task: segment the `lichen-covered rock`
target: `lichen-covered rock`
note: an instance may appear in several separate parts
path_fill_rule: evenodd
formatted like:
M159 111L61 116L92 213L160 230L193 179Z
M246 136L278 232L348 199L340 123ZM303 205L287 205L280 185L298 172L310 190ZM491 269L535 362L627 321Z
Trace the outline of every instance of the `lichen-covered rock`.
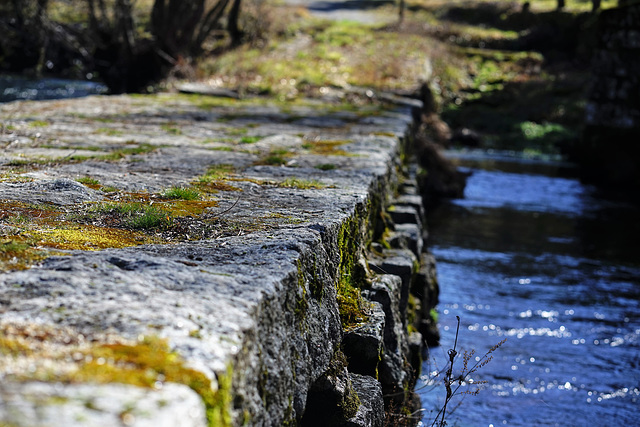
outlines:
M366 375L350 374L350 377L353 388L359 396L360 404L355 415L340 425L346 427L380 427L384 425L384 402L380 383L374 378Z
M373 377L377 376L379 361L382 359L385 322L385 313L380 303L373 302L366 323L360 325L345 332L342 342L342 348L349 362L350 371L357 374L368 375Z
M384 353L379 365L379 381L381 382L383 391L388 400L392 400L401 405L404 401L404 392L411 379L412 370L408 363L407 358L409 354L407 331L399 308L402 289L402 280L397 275L379 275L373 282L370 290L363 291L367 298L373 301L379 302L382 306L386 316L384 336Z
M86 187L80 183L70 179L64 178L58 179L18 183L4 182L0 182L0 199L6 199L32 203L49 203L55 205L70 205L76 203L102 200L103 197L96 191Z
M417 266L419 265L416 257L411 250L405 249L381 249L381 255L373 255L368 259L370 268L376 273L384 275L393 275L397 276L401 279L402 285L400 289L399 310L406 316L406 312L411 285ZM406 318L405 316L404 323L406 326Z
M375 118L350 112L333 113L334 106L285 106L234 104L233 108L211 106L212 101L174 95L141 98L119 97L20 103L19 113L0 105L14 132L30 144L8 142L0 155L0 165L10 169L0 185L0 199L9 214L0 216L8 257L18 258L28 250L39 252L30 262L0 270L0 382L2 386L0 421L23 427L38 425L32 418L15 418L6 411L30 412L32 407L15 404L38 388L55 390L61 412L92 424L92 405L76 405L75 392L95 396L132 393L143 406L175 385L205 407L208 425L278 425L296 423L320 401L314 395L325 379L343 339L339 292L350 290L358 296L368 266L362 261L366 245L384 230L383 213L397 186L400 142L396 136L405 133L410 119L407 107L376 110ZM407 347L401 301L410 281L385 276L372 285L385 314L373 314L375 335L384 337L386 372L394 386L407 383L400 369ZM203 200L180 200L184 207L201 203L201 210L164 211L161 226L121 225L111 210L102 214L101 222L86 214L105 202L120 207L129 203L146 207L169 206L163 192L174 187L194 188ZM362 407L344 365L331 388L339 391L342 419L379 420L378 394ZM96 234L119 233L132 239L129 245L71 246L66 239L47 240L41 236L71 229L90 243ZM9 166L21 158L39 158L45 150L56 151L51 162L40 162L26 174ZM106 426L124 412L116 406L101 406ZM63 161L77 149L98 154L94 158ZM46 124L35 131L28 125L36 118ZM221 178L214 171L224 164L227 175ZM138 408L135 398L129 411L134 417ZM46 223L37 215L49 209ZM181 404L167 396L168 407ZM244 144L255 144L257 149L247 152ZM207 232L191 233L197 225ZM13 221L19 213L27 222ZM45 204L36 211L31 202Z
M423 229L416 224L406 223L408 224L395 224L394 231L390 232L387 241L392 248L397 249L410 249L417 258L419 258L424 246L423 237Z
M200 397L191 389L183 385L168 383L160 384L156 389L148 389L120 384L111 384L98 387L94 385L33 382L20 383L1 381L0 386L0 424L10 426L112 426L123 425L135 427L203 427L207 425L204 406Z

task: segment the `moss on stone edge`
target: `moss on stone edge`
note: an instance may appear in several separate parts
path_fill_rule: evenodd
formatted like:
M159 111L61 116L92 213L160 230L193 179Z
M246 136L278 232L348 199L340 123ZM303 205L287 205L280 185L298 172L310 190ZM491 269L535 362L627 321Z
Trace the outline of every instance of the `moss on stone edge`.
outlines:
M342 400L338 403L338 407L344 420L349 420L355 416L361 404L360 399L347 376L346 380L347 384ZM326 373L327 376L339 377L344 375L347 371L348 361L346 356L339 348L334 354L330 362L329 367Z
M367 320L367 304L361 295L360 289L364 287L366 280L366 269L358 262L362 252L363 238L360 231L363 214L358 209L352 217L347 218L341 225L338 234L338 246L340 253L340 262L337 289L337 300L343 329L349 329Z
M148 335L134 344L124 343L98 343L86 349L70 348L69 353L73 353L73 359L78 360L76 369L60 373L38 370L20 375L17 380L28 380L53 381L65 383L96 383L100 384L119 383L149 388L156 388L164 382L171 382L186 385L196 392L203 400L209 426L232 426L232 398L231 391L233 370L229 364L226 372L217 374L217 388L213 385L211 380L203 373L186 366L180 355L170 350L167 340ZM23 340L10 336L6 336L0 331L0 343L3 350L0 354L7 357L37 356ZM61 353L60 358L66 358L71 356Z

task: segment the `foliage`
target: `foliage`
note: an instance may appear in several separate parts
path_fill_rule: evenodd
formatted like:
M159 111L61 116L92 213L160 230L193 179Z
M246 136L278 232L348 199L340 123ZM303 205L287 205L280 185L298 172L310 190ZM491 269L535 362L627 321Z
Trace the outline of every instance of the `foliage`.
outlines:
M197 190L189 188L179 187L173 187L161 193L163 197L168 199L191 200L197 200L201 199L201 195Z

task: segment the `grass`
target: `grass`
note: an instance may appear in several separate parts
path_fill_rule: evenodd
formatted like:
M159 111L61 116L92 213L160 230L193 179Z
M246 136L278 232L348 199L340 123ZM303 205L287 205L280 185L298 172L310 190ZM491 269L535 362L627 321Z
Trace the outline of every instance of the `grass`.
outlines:
M199 178L199 182L206 183L228 179L230 177L235 173L235 167L230 164L217 164L209 167L204 175Z
M287 188L308 189L321 189L326 187L326 185L318 181L314 180L303 179L297 178L287 178L278 185L281 187Z
M97 204L91 211L96 213L107 214L114 214L119 216L124 226L127 227L144 230L167 228L172 222L172 218L169 212L159 207L152 205L148 205L138 202L120 203L122 204L109 203Z
M200 200L202 196L201 196L200 192L195 189L190 188L178 187L173 187L167 190L162 193L162 197L169 199L188 200Z
M482 135L484 148L537 151L555 155L571 147L580 131L584 116L585 96L590 38L594 31L590 1L569 0L562 11L556 11L556 0L532 1L529 15L522 13L520 4L505 0L490 2L459 0L408 0L404 25L375 26L349 22L322 21L300 14L297 18L275 23L278 30L260 47L246 45L211 60L206 59L198 64L198 73L243 93L265 94L277 99L294 100L303 96L323 96L336 88L365 87L380 91L416 91L421 81L429 79L445 121L453 128L470 128ZM262 160L263 164L281 165L286 163L286 156L274 154ZM614 7L617 2L608 0L601 3L603 9ZM395 6L389 5L386 13L395 13ZM542 137L530 137L531 132L538 134L542 131ZM336 149L333 154L345 154Z
M277 98L290 99L314 92L323 87L370 86L378 88L413 88L416 82L414 77L421 74L425 54L431 50L432 43L419 36L396 37L393 33L381 31L376 27L346 22L327 22L310 19L290 24L297 30L284 31L285 36L273 37L264 48L245 46L210 61L205 60L199 66L199 74L210 76L225 85L237 88L242 92L273 95ZM301 32L309 35L309 39L291 38Z
M80 183L89 187L100 187L101 183L97 179L87 176L85 177L81 177L76 179L76 181Z

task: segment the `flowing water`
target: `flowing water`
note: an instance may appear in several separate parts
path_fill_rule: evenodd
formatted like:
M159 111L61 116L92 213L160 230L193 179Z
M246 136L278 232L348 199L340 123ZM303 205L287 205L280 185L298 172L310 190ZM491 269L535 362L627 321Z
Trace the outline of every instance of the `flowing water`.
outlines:
M13 75L0 75L0 102L7 102L17 100L41 100L83 97L89 95L106 93L107 89L106 86L96 82L50 78L39 79L35 80Z
M448 407L453 408L464 398L455 411L447 417L448 426L639 426L640 419L640 210L632 206L599 198L593 188L582 185L564 166L490 156L453 155L460 165L472 171L464 198L443 204L429 214L430 248L437 258L440 287L439 321L442 347L432 349L430 359L424 363L422 377L418 385L425 410L424 425L430 425L447 394L441 378L433 380L433 373L447 368L447 350L453 347L458 315L461 320L457 349L459 355L476 350L468 366L505 338L505 343L491 354L494 358L470 377L476 381L488 381L478 395L458 395ZM454 363L454 376L459 375L463 362L461 358Z

